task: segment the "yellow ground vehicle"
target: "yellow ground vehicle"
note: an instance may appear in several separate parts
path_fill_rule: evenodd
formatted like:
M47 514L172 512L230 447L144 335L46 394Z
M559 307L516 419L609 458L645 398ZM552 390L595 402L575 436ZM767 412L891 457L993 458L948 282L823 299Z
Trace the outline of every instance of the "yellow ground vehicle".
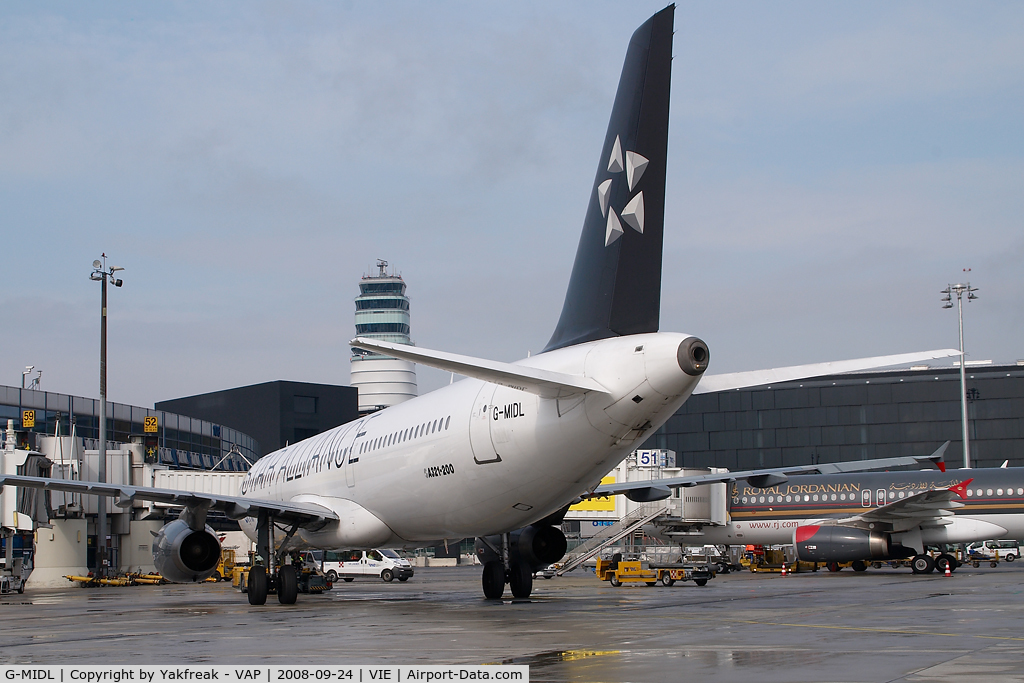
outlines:
M236 566L235 559L235 550L226 548L221 550L221 556L217 566L211 578L217 581L226 581L233 580L234 571Z
M656 586L659 582L664 586L672 586L675 582L692 580L699 586L705 586L710 579L714 577L714 572L707 566L701 567L690 565L654 565L638 560L622 560L614 557L610 560L598 557L596 568L596 575L600 580L607 581L613 586L617 587L627 583L643 583L648 586Z

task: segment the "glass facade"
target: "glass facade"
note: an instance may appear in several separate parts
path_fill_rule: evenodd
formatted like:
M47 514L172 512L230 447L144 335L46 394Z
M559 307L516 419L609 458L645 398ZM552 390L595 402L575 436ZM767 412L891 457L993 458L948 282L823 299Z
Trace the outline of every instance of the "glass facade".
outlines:
M259 446L252 437L227 427L181 415L108 401L107 420L107 440L114 443L129 443L133 437L142 438L154 459L173 467L194 468L209 468L224 458L217 468L238 471L248 470L248 465L235 451L254 463ZM86 448L94 449L99 436L99 400L41 391L23 390L17 387L0 386L0 427L6 428L6 419L14 419L16 430L53 436L58 428L61 435L69 435L73 425L75 435L86 440ZM35 410L35 426L26 430L21 428L21 410ZM145 417L157 417L157 433L145 433Z
M733 470L928 454L949 439L945 460L950 467L963 466L959 368L937 368L849 374L740 390L695 395L640 448L660 448L674 450L681 467L726 467ZM968 415L972 467L997 467L1007 459L1011 466L1024 466L1024 366L969 367L967 375Z

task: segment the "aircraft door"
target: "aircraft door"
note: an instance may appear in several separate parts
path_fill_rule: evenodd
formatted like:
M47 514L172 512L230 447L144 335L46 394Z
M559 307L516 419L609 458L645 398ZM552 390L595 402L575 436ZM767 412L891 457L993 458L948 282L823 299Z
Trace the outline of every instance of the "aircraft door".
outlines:
M886 503L886 489L878 489L876 492L876 506L884 506Z
M474 402L473 412L470 417L469 435L475 463L479 465L501 462L501 457L496 453L491 439L490 428L490 418L489 409L496 389L496 385L484 383Z
M861 501L862 507L871 507L871 491L868 489L861 492Z

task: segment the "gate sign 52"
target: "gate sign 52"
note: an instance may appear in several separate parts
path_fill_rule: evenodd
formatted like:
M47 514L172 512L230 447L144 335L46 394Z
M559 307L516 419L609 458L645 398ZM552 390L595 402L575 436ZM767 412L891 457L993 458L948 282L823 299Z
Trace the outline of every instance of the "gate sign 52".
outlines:
M158 416L144 416L144 433L154 433L158 432Z

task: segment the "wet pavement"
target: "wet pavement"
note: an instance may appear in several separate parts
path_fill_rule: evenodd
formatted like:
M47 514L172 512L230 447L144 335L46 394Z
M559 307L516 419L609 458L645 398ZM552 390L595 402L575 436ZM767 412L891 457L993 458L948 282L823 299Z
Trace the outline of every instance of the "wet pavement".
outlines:
M914 577L907 569L807 573L786 577L745 572L717 577L704 588L681 582L672 587L613 587L581 572L537 583L529 600L488 601L482 598L479 567L422 569L407 583L366 580L343 583L324 595L300 595L297 606L281 606L272 595L264 607L249 607L244 595L223 584L33 590L0 598L0 663L87 664L263 663L276 665L505 663L530 665L531 681L657 682L704 676L720 681L932 682L968 676L989 683L1024 680L1024 565L1003 564L996 568L960 568L951 579L938 574Z

